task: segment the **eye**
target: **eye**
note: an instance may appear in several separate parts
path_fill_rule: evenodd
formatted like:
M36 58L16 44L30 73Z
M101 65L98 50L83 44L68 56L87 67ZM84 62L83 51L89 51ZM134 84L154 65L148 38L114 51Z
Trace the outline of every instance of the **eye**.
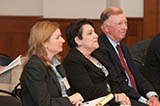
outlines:
M60 35L59 35L55 38L58 39L60 38Z
M127 25L128 24L126 20L125 25Z
M119 23L118 24L118 25L122 25L122 22L121 22Z
M92 33L93 32L89 32L88 35L91 35Z
M88 31L87 35L91 35L96 31L93 30L89 30L91 31Z

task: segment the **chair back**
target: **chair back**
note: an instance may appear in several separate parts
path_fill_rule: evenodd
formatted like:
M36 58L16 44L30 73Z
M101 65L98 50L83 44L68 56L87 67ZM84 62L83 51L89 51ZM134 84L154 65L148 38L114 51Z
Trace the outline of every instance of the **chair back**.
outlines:
M5 66L9 64L13 59L12 57L6 54L0 52L0 66Z
M135 64L139 71L140 70L141 70L144 65L144 60L146 55L147 49L152 39L147 39L149 40L144 40L137 43L136 44L129 48L129 50L132 56L133 60Z
M11 92L4 90L0 90L0 92L5 94L7 95L1 95L0 98L0 102L1 100L0 105L1 106L22 106L21 100L19 99L17 95Z
M133 58L135 58L143 62L144 62L144 59L146 55L147 49L152 39L147 39L149 40L144 40L137 43L129 48L129 50Z

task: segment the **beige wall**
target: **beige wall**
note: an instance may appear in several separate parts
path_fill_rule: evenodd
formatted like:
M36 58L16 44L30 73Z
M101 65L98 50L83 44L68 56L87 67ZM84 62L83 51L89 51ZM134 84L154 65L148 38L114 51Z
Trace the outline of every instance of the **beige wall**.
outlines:
M43 12L44 17L61 18L85 18L83 17L92 18L99 18L99 15L106 6L106 1L104 0L46 0L42 1L44 2L43 8L44 6Z
M116 6L122 8L125 13L127 17L144 17L144 0L107 0L107 7L112 6Z
M124 11L126 13L127 17L144 17L144 0L121 0L120 5L120 6Z
M99 15L103 10L105 8L112 5L117 6L123 9L127 16L128 17L143 17L143 0L0 0L0 15L8 15L35 16L42 16L52 18L81 18L85 17L88 18L99 18Z
M41 16L42 14L42 0L0 0L0 15L17 15L32 16Z

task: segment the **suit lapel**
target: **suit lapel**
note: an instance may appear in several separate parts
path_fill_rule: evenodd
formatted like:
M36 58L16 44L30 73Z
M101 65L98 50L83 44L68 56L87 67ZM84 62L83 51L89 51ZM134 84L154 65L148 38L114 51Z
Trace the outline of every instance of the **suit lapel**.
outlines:
M62 78L66 77L65 69L64 68L62 64L61 64L57 66L56 67L57 71L59 72L62 77Z
M53 71L51 67L49 67L47 71L48 71L49 74L53 79L56 85L61 92L61 88L58 80L56 75Z
M130 65L131 62L129 58L130 58L129 54L128 54L126 49L125 51L125 48L123 44L121 44L122 51L126 61L129 69L133 76L135 76L134 73L135 75L134 70L133 72L131 67L130 69L130 67L131 63Z
M104 33L99 36L103 36L102 37L101 39L104 45L102 45L106 47L103 47L108 49L105 49L109 51L109 58L113 58L111 59L116 61L113 62L116 62L117 66L118 64L121 69L120 70L124 72L125 72L124 68L122 67L119 57L111 43L110 44L109 40ZM115 67L116 67L116 66L115 65Z

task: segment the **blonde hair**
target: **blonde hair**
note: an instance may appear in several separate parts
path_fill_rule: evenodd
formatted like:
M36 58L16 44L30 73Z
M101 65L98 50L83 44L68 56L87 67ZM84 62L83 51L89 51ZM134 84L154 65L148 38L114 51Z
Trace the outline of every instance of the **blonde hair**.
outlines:
M123 12L120 8L116 7L110 7L108 8L107 8L101 13L100 18L100 23L102 26L104 22L112 15L116 15L123 14Z
M58 27L59 29L59 24L55 22L45 21L41 21L39 22L38 22L31 28L29 40L28 39L29 48L27 54L27 60L25 61L29 61L28 60L31 56L35 54L36 55L43 61L45 65L49 65L53 63L48 59L46 49L45 51L45 47L43 47L42 43L46 42L52 35L55 31Z

